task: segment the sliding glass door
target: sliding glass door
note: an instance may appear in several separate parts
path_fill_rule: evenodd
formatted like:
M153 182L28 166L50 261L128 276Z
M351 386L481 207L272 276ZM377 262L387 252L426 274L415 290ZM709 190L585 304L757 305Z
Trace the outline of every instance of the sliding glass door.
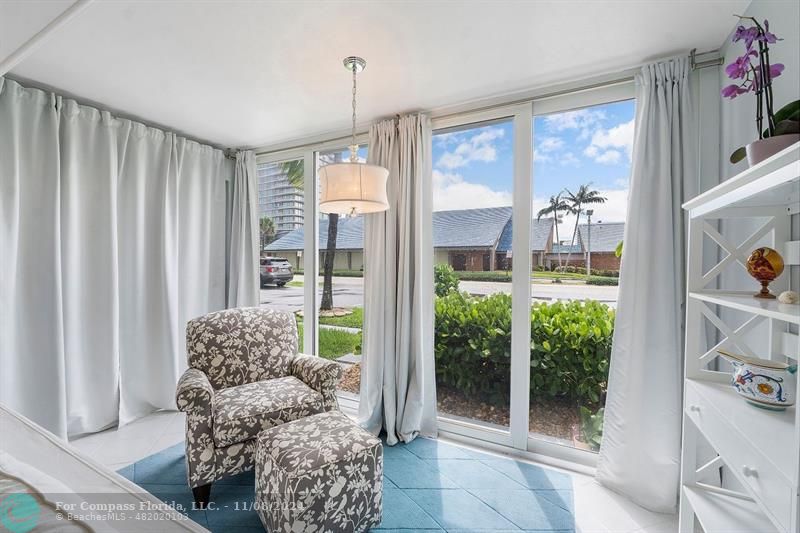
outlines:
M533 142L534 180L532 199L532 226L530 250L532 262L531 285L532 289L529 432L531 449L560 447L597 452L602 438L603 418L620 270L633 138L635 102L631 99L632 87L626 85L579 95L569 95L534 104Z
M435 298L435 348L438 409L441 416L478 423L493 428L508 430L510 411L511 319L511 235L513 219L513 117L436 130L433 136L433 230Z
M528 331L516 317L527 313L527 295L519 298L514 290L519 271L526 271L525 253L519 262L513 252L518 223L529 217L529 202L518 200L529 195L530 171L529 150L519 148L530 139L530 106L518 106L434 122L432 153L433 254L434 262L434 343L438 409L443 430L509 445L523 439L526 430L513 421L528 405L519 405L521 379L513 380L526 365L525 352L518 347L528 344ZM528 233L524 227L518 239Z
M260 245L259 272L261 285L259 301L260 305L297 313L302 312L304 300L302 285L302 274L303 230L305 214L304 195L304 159L300 157L257 163L258 192L259 240ZM301 347L303 338L301 333L300 339Z
M354 401L358 400L360 385L363 329L364 325L364 217L319 213L317 224L319 237L318 274L316 283L318 298L318 356L338 362L344 371L338 389L341 397ZM317 170L324 165L349 160L350 154L348 147L337 147L320 151L316 154ZM359 162L366 162L367 146L361 145L358 152Z

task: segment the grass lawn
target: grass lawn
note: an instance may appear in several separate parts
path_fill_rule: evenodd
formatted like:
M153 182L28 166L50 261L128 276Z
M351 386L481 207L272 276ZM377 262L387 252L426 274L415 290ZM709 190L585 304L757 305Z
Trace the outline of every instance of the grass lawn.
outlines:
M322 328L318 331L320 336L319 341L320 356L327 359L334 359L350 353L361 354L362 333L351 333L343 331ZM300 350L303 353L303 326L302 322L298 322L298 327Z
M320 323L323 324L356 328L363 328L363 307L355 307L352 309L353 313L349 315L337 317L320 317Z
M304 282L302 281L291 281L286 284L286 285L290 287L302 287L304 286Z

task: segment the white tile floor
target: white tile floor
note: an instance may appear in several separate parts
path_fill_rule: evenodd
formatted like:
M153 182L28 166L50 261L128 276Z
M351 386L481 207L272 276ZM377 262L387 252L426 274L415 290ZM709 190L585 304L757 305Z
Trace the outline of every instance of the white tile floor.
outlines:
M665 533L678 531L677 516L653 513L634 504L625 498L601 486L590 476L569 472L574 478L573 484L576 514L576 531L580 533ZM184 417L182 413L164 411L152 414L136 421L120 429L112 429L72 440L71 444L84 453L113 470L117 470L152 454L183 441L184 435Z

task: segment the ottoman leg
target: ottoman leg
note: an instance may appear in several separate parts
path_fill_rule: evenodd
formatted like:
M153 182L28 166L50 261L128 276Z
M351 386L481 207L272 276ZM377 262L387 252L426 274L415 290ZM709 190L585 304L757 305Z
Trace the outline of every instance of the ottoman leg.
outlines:
M211 485L210 483L202 486L192 488L195 504L198 509L205 509L208 504L210 500L210 495L212 483Z

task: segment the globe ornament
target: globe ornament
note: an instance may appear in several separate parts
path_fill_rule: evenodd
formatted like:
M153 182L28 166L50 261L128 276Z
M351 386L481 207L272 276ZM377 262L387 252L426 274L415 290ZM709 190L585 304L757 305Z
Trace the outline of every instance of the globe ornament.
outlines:
M775 299L776 297L770 292L768 287L769 283L777 278L784 271L784 261L780 254L774 249L767 247L761 247L752 252L747 261L746 266L748 273L762 285L761 291L753 296L758 298Z

